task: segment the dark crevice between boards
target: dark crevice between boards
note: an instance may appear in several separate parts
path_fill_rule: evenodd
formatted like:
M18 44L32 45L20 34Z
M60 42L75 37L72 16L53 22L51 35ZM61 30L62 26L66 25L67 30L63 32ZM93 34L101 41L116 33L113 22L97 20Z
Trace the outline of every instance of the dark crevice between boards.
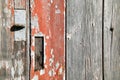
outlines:
M106 0L102 0L102 80L104 80L104 5L105 7L104 1Z

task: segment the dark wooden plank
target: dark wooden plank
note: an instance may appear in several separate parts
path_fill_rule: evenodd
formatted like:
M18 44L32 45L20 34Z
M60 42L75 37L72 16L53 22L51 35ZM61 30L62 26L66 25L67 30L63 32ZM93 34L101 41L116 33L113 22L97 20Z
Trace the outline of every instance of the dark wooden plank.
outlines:
M44 68L44 37L36 36L35 39L35 71L40 70Z
M105 76L105 80L120 80L120 0L105 0L105 4L104 11L105 12L104 17L105 21L104 19L104 68Z
M67 80L102 80L102 0L67 0L67 15L66 13L67 19Z

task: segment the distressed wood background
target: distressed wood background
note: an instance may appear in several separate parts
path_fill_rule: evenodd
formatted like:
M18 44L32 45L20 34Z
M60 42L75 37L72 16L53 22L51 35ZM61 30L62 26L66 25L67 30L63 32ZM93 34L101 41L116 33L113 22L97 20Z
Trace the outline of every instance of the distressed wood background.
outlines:
M0 0L0 80L44 80L100 80L120 80L120 0ZM34 46L36 36L40 36L44 37L45 42L44 49L45 47L44 61L45 65L43 70L34 70L35 62L35 44ZM11 26L15 24L21 24L26 27L21 31L15 32L10 31ZM66 34L66 38L65 37ZM66 39L66 43L65 40Z

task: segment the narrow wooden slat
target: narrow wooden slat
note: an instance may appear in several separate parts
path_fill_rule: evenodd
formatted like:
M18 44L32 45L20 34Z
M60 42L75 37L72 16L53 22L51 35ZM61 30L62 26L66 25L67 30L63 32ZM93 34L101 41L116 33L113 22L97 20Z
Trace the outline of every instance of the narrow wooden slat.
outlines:
M13 51L15 58L14 56L14 61L13 62L15 67L16 65L18 70L15 70L15 75L14 73L15 76L14 77L18 79L20 78L20 80L23 80L21 79L26 80L27 80L27 79L29 75L28 74L28 70L27 69L29 65L28 66L27 55L30 55L26 53L26 10L20 10L16 9L14 10L15 12L15 17L14 15L15 19L15 26L16 24L15 28L20 30L14 31L14 53ZM19 29L21 26L22 26L24 27L20 29ZM19 28L18 28L16 27L20 27ZM19 24L20 26L18 26Z
M104 68L105 76L105 80L120 80L120 7L119 3L120 5L120 0L105 0L104 13L105 11L104 18L104 56L105 54L104 59Z
M2 0L0 0L0 53L1 51L1 34L2 22ZM1 52L0 55L1 57Z
M15 8L16 9L26 9L26 0L14 0Z
M67 0L67 36L67 80L102 80L102 0Z

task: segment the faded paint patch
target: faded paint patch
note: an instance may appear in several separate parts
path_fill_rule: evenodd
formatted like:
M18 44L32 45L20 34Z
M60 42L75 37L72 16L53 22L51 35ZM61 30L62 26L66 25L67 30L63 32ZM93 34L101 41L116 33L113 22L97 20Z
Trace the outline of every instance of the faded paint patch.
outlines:
M11 69L11 75L14 80L15 71L13 66Z
M25 28L24 28L21 30L15 32L15 41L20 41L24 40L25 42L26 38L26 14L26 10L15 10L15 24L24 25L25 27Z
M32 16L31 23L32 29L36 28L36 30L39 30L38 17L36 14L33 18Z
M59 72L59 74L62 74L63 70L62 67L60 67Z
M55 12L56 14L60 14L61 13L60 9L56 9Z

